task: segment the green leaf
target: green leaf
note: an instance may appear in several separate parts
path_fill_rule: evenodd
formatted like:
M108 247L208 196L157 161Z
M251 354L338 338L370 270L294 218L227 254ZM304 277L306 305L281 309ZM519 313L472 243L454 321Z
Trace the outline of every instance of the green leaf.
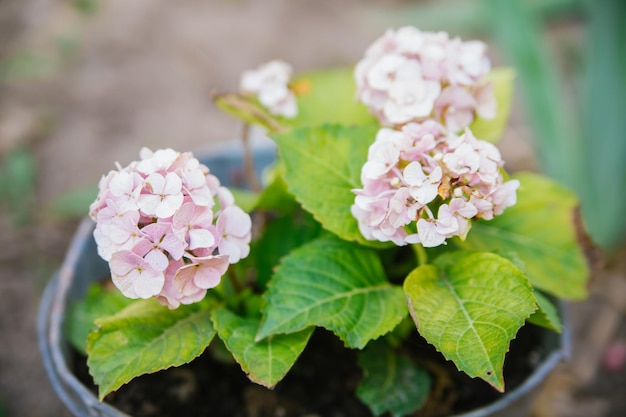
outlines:
M409 314L403 318L403 319L391 332L387 333L384 337L385 342L390 346L396 348L404 343L409 336L415 332L415 326Z
M527 321L533 324L552 330L558 333L562 332L563 326L556 308L548 298L536 290L534 293L538 307L537 311L530 316Z
M68 311L66 326L65 330L69 340L76 349L86 354L87 348L87 338L90 331L96 329L95 321L100 318L112 315L118 312L134 301L126 297L116 289L112 290L107 290L99 283L94 283L89 288L85 297L78 302L71 305Z
M538 309L529 317L527 321L536 325L538 325L560 333L562 330L562 326L558 312L556 308L548 298L535 289L534 294L537 301L537 305ZM525 264L517 254L517 253L508 251L504 252L496 251L495 253L507 259L523 272L525 272Z
M375 415L381 415L388 411L393 417L400 417L412 413L424 404L431 388L431 382L428 372L414 365L409 358L389 347L386 343L377 341L369 344L363 351L359 352L358 363L365 373L356 391L358 398L366 404Z
M525 265L525 272L533 286L555 295L560 298L583 299L587 296L586 284L589 273L585 257L578 243L574 221L574 217L578 202L574 194L557 183L539 175L528 173L521 173L513 176L522 182L517 194L517 202L514 206L507 208L503 214L489 221L479 221L473 225L466 240L455 242L462 247L471 250L516 252Z
M332 331L350 348L362 348L370 341L394 329L407 313L406 300L400 288L392 285L387 281L379 259L374 251L333 237L318 239L295 250L283 259L269 285L265 297L266 305L263 312L264 316L256 340L280 333L292 333L311 326L320 326Z
M262 235L258 241L253 244L254 246L252 250L256 253L257 267L257 279L259 284L264 287L272 275L281 258L294 249L310 241L319 236L322 231L319 223L315 222L309 213L302 210L300 210L290 214L274 219L268 223Z
M497 110L495 119L484 119L479 117L470 125L470 129L477 138L495 143L501 138L507 126L511 109L514 87L515 71L511 68L502 67L492 69L488 75L480 83L492 83L497 104Z
M255 336L260 321L256 318L242 318L224 308L213 311L213 319L218 335L244 371L253 382L271 388L281 380L293 365L304 349L314 328L309 328L293 334L271 336L264 340L255 342Z
M286 213L292 212L299 207L293 195L290 194L287 189L287 185L284 179L284 170L281 163L280 168L274 168L270 182L263 190L259 198L256 208L264 210L271 210Z
M257 205L260 198L260 194L244 189L240 188L230 187L229 189L233 195L235 202L241 209L247 213L252 212Z
M353 67L348 68L339 68L303 73L296 76L291 84L296 91L298 108L298 113L295 118L285 120L285 124L292 127L313 126L326 124L360 125L376 123L376 118L371 114L366 106L356 100L356 83L353 73Z
M353 189L362 187L360 177L362 165L366 162L368 149L377 134L378 126L347 127L335 125L319 127L298 129L288 133L275 136L286 170L285 177L289 190L307 211L311 212L318 221L328 230L347 240L356 240L365 244L373 244L365 240L359 230L357 221L350 212L355 196Z
M534 294L537 301L537 305L538 309L528 318L528 322L539 326L544 327L559 333L562 331L562 324L557 309L547 297L537 290L534 290ZM509 252L511 251L502 252L498 251L493 253L495 253L507 259L523 272L525 272L525 264L519 257L516 252Z
M211 312L206 302L187 305L171 310L161 305L154 299L136 301L121 311L111 316L97 320L98 330L91 332L88 338L88 366L98 388L100 401L109 393L138 376L187 363L202 353L215 335L210 316Z
M408 297L411 313L421 335L448 359L454 362L458 369L473 377L480 377L500 391L505 390L502 371L505 355L513 338L528 316L536 310L536 303L531 286L522 272L508 260L493 253L457 251L440 256L431 264L418 267L405 280L404 289Z

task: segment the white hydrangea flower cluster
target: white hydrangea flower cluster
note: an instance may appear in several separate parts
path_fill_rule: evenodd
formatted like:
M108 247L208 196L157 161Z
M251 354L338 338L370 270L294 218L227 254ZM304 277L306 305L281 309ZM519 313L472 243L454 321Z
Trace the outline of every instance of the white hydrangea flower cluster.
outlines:
M251 236L251 218L234 201L232 193L220 184L218 179L190 153L180 153L170 149L151 151L145 147L140 154L140 159L123 168L119 165L100 180L98 198L90 206L90 216L97 222L94 234L100 256L109 262L113 283L129 298L144 298L156 297L158 301L170 308L199 301L206 295L207 289L217 286L229 265L248 255Z
M395 31L389 30L368 48L364 57L355 68L358 99L368 106L384 126L395 126L431 118L439 121L451 132L460 132L473 121L476 115L488 119L495 117L496 105L491 84L480 82L490 70L490 62L486 55L486 45L479 41L464 42L457 38L450 38L446 32L423 32L413 27L404 27Z
M293 92L289 87L289 83L292 73L292 67L287 63L278 60L274 60L259 66L257 69L244 71L240 79L240 90L245 94L249 94L256 95L260 103L268 109L272 114L288 118L292 118L296 116L298 112L296 98Z
M451 137L445 134L442 126L435 121L429 120L422 123L410 123L398 130L383 127L378 133L375 141L369 148L368 160L363 167L361 175L363 188L355 190L355 203L352 207L352 214L357 218L361 232L367 239L393 242L398 245L419 243L426 247L440 246L448 238L455 236L465 237L471 226L471 219L481 218L489 220L516 202L516 191L520 183L516 180L504 181L501 171L503 164L499 151L494 145L475 138L468 128L460 137Z

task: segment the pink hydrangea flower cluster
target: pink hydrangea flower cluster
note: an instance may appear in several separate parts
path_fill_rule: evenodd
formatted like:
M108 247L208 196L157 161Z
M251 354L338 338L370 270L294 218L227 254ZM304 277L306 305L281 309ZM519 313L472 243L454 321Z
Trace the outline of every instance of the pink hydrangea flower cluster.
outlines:
M490 70L490 62L486 55L486 45L479 41L464 42L457 38L450 38L446 32L423 32L413 27L404 27L395 31L389 30L368 48L364 57L355 68L358 99L370 108L384 126L395 126L431 118L437 120L451 132L460 132L473 121L476 115L486 119L495 117L496 105L492 84L480 82Z
M278 60L274 60L260 66L257 69L244 71L240 79L240 89L243 93L256 95L260 103L268 109L272 114L289 118L297 116L297 104L295 94L289 89L289 83L292 73L292 67L287 63Z
M439 246L453 236L465 237L471 226L471 220L481 218L489 220L516 202L516 191L520 183L516 180L504 181L501 171L503 164L499 151L494 145L476 138L468 128L459 137L446 135L443 127L435 121L429 120L422 123L408 123L398 131L385 127L379 130L375 141L369 148L368 161L364 164L361 174L363 188L354 190L356 196L352 211L358 222L362 234L369 240L391 241L398 245L419 243L426 247Z
M100 180L98 198L90 206L90 216L97 222L94 234L100 256L109 262L113 282L128 298L145 298L156 297L158 301L170 308L199 301L206 295L207 289L217 286L229 265L248 255L251 236L251 218L235 204L232 193L220 184L218 179L190 153L180 153L170 149L151 151L145 148L140 153L141 160L133 162L125 168L118 166Z

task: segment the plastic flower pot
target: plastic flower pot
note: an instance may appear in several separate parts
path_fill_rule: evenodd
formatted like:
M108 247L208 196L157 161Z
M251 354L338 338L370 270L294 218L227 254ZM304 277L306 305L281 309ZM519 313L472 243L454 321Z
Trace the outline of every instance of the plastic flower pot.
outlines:
M109 274L108 264L98 256L96 246L92 235L94 224L90 219L85 219L79 226L60 269L47 286L41 300L38 322L38 336L40 349L48 376L60 399L75 416L102 416L117 417L129 415L104 402L99 402L94 392L80 381L72 367L72 351L68 341L64 334L64 329L68 308L72 302L81 299L85 294L90 284L101 279ZM561 335L545 330L542 334L542 343L545 354L532 373L518 386L487 406L457 415L454 417L520 417L527 416L533 400L540 390L542 384L558 363L569 355L570 343L570 328L567 318L565 305L560 305L564 323L564 330ZM227 150L213 153L202 160L225 185L242 185L243 179L241 151ZM273 161L275 149L261 148L254 152L255 167L259 173Z

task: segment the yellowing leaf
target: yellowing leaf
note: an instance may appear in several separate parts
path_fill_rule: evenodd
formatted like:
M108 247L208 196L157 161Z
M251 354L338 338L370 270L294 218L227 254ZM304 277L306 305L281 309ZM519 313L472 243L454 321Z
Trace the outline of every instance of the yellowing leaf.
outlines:
M286 120L287 124L292 127L313 126L325 124L333 124L354 125L371 124L376 122L376 118L371 114L366 106L356 100L356 84L352 68L338 68L320 71L316 71L299 74L294 80L292 84L296 91L298 108L298 113L295 118Z
M563 325L559 316L556 308L546 296L535 290L535 295L538 307L537 311L529 317L528 322L554 331L559 333L563 330Z
M175 310L171 310L161 305L154 299L136 301L114 315L97 320L98 329L90 333L87 344L89 370L99 388L99 397L101 401L109 392L114 391L137 376L188 363L203 352L215 335L207 303L198 303L190 305L184 305Z
M254 382L270 388L277 384L290 369L304 349L314 328L305 329L299 332L286 335L275 335L261 341L255 341L255 335L259 325L259 320L255 318L248 318L240 317L223 307L214 311L213 318L219 337L247 375Z
M507 126L511 109L514 87L515 72L512 68L501 67L492 69L490 73L480 82L483 83L492 83L497 106L496 115L494 119L485 119L477 117L474 122L470 125L470 129L477 138L494 143L498 141L502 136Z
M561 298L574 299L584 299L587 293L586 284L589 273L585 257L577 239L574 221L574 215L578 202L574 194L554 181L532 173L519 173L512 177L520 180L521 185L517 195L517 202L514 206L507 208L503 214L489 221L480 221L474 224L465 241L454 242L465 249L486 251L515 252L524 264L524 271L533 286Z
M505 355L509 348L509 344L525 321L536 310L536 301L529 283L521 271L508 260L494 253L458 251L442 255L432 264L420 266L410 273L404 284L404 290L409 300L411 314L421 335L448 359L454 362L458 369L473 377L480 377L500 391L504 391L503 368Z

